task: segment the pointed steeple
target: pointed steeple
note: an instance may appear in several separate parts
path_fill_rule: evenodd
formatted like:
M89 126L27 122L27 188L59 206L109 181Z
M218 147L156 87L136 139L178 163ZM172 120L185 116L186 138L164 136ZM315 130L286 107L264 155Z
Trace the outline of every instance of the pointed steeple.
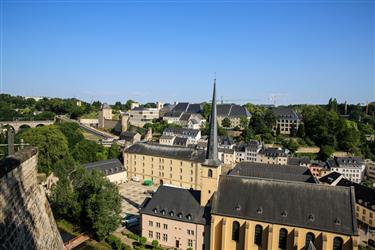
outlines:
M208 143L206 158L207 162L215 163L219 162L218 157L218 149L217 128L217 119L216 98L216 77L214 80L213 93L212 102L212 106L210 118L209 132Z

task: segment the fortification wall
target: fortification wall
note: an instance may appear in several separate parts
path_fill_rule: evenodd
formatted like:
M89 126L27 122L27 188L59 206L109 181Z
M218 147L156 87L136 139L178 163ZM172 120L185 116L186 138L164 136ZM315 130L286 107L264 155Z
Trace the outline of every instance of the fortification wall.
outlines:
M51 209L43 189L37 182L36 173L37 175L37 162L38 156L36 148L31 147L22 150L13 155L1 160L0 163L0 249L44 249L49 250L60 249L64 249L63 243L55 222Z

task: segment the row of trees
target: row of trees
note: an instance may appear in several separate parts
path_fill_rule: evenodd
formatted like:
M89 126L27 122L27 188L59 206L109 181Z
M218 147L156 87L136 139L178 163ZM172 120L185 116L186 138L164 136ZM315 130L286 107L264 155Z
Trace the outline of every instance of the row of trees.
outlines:
M111 158L120 157L120 148L115 144L110 148L105 148L93 141L85 140L77 123L62 123L56 125L37 127L24 130L17 135L17 139L24 139L24 141L38 147L39 156L38 167L39 172L46 173L48 176L52 171L59 179L58 183L53 187L50 199L51 206L56 217L67 220L74 224L78 224L82 230L92 233L100 240L116 229L120 224L121 200L117 186L108 181L99 171L88 171L81 165L89 162Z

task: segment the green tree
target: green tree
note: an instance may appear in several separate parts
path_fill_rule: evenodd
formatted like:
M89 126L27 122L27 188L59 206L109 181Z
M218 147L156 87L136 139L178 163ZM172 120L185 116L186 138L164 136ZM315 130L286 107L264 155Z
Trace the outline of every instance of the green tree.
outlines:
M75 160L82 164L83 164L100 160L104 160L108 158L108 153L102 145L100 145L93 141L87 140L84 139L76 144L73 149L72 151L72 155Z
M119 158L121 153L121 151L120 147L117 143L113 143L109 149L108 152L108 159L117 158Z
M306 134L305 131L305 127L303 123L299 125L298 128L297 132L297 136L301 138L304 138Z
M267 110L264 114L264 121L266 125L267 125L269 129L273 129L272 128L276 123L276 117L273 111L271 110Z
M151 244L154 249L155 247L155 249L159 247L159 242L157 240L153 240Z
M248 127L249 121L246 116L241 116L240 119L240 126L243 130L244 129Z
M226 117L222 120L221 125L226 128L232 127L231 126L231 122L229 118L227 117Z
M324 145L320 147L320 150L318 154L318 158L323 161L327 160L335 151L333 147L329 145Z
M281 132L280 131L280 125L277 125L276 132L276 136L279 136Z
M38 160L38 171L44 173L49 174L53 165L57 163L61 159L65 157L69 154L68 147L68 143L66 138L60 130L56 126L53 125L49 126L43 126L29 129L20 134L18 137L28 143L38 148L39 155Z
M143 247L147 242L147 238L145 237L141 237L139 238L139 242Z
M204 103L202 110L202 116L208 121L211 111L211 105L207 103Z
M79 142L85 139L82 133L78 124L77 123L69 122L63 122L57 125L57 126L62 133L64 134L68 141L69 149L71 149L72 150L75 145Z
M295 137L297 135L297 131L296 126L294 123L291 125L290 136Z

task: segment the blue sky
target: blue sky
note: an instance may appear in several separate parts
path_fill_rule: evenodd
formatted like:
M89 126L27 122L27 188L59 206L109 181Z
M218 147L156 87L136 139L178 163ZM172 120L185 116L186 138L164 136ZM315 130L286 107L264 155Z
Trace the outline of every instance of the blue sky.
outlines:
M374 30L375 1L235 1L229 2L207 1L154 1L6 1L1 2L2 86L4 92L19 95L75 97L88 101L93 99L110 102L134 99L142 102L151 101L204 101L210 99L214 72L217 72L218 96L226 100L245 100L255 103L269 103L270 94L278 94L278 104L297 103L326 103L331 96L341 101L356 103L375 99Z

